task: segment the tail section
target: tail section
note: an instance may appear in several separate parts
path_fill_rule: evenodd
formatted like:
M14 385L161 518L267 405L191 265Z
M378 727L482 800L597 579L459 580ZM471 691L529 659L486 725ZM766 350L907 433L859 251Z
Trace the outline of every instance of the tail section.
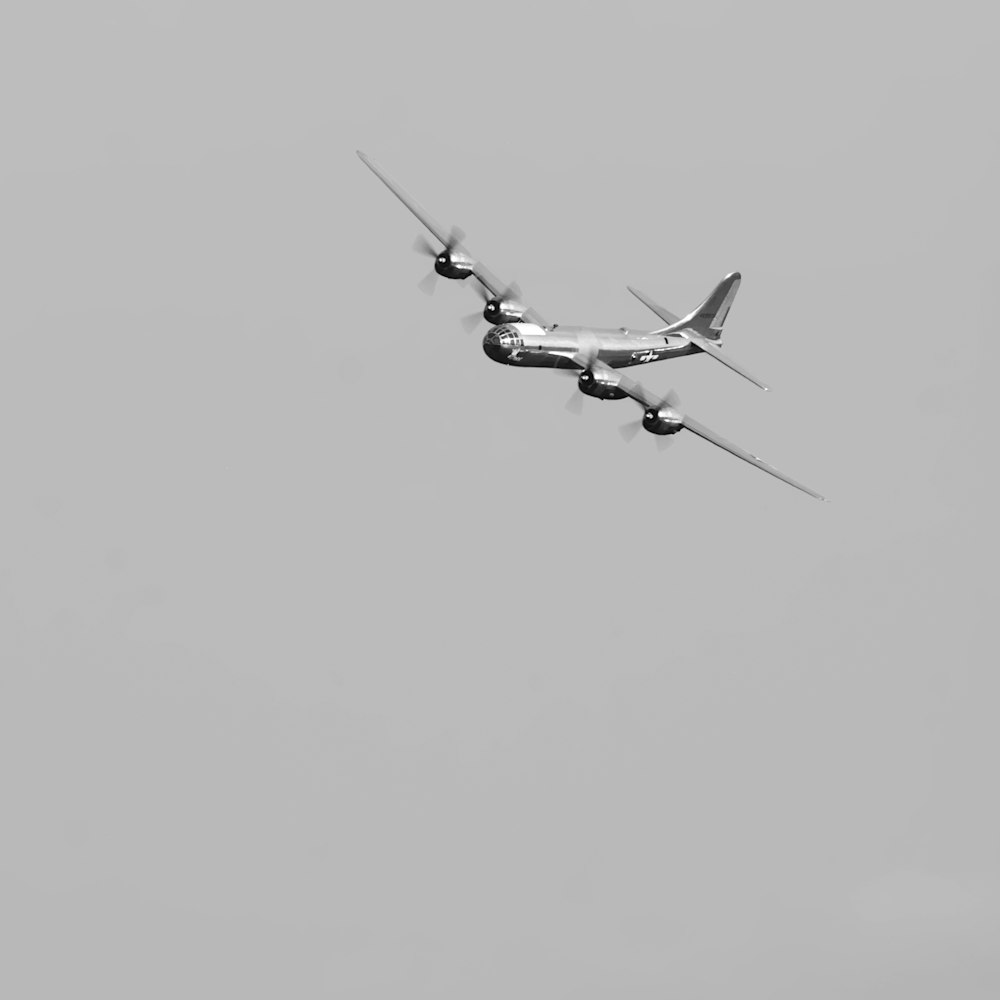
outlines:
M733 272L722 279L700 306L682 321L684 327L692 330L711 340L718 340L721 336L722 328L740 286L741 276L739 272Z
M695 346L766 391L769 387L761 382L730 358L723 354L719 347L723 325L737 293L741 280L740 272L733 272L723 279L697 309L683 319L679 319L638 290L629 286L629 291L669 325L652 333L659 334L678 334L686 338Z

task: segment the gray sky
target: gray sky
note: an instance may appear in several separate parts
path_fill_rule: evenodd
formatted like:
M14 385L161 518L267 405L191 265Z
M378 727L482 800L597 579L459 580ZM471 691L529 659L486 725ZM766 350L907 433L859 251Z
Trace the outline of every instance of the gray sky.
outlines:
M994 998L1000 990L1000 813L996 792L997 645L985 615L995 601L995 429L997 155L995 25L984 4L842 4L821 12L790 3L670 5L620 2L590 15L568 5L120 3L6 5L0 26L2 221L0 640L0 993L11 996L463 998ZM418 225L353 155L364 148L549 317L567 323L653 325L626 282L683 313L733 268L745 277L727 326L727 350L776 388L768 396L705 359L686 358L644 370L650 388L676 387L690 413L833 499L821 505L685 434L665 456L644 436L626 447L616 432L635 407L587 400L582 418L565 412L569 381L491 364L457 321L479 301L455 282L421 295L426 262L409 250Z

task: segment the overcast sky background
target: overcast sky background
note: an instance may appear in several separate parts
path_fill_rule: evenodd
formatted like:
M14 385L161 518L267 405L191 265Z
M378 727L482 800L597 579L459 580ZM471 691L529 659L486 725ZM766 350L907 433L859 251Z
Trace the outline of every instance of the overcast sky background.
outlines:
M567 4L8 3L1 20L0 504L0 993L7 997L702 998L990 998L1000 993L1000 862L995 605L996 381L996 23L986 4L692 4L616 3L595 14ZM775 387L768 395L701 357L644 368L651 389L676 388L692 415L833 499L823 505L686 434L664 455L644 436L625 446L617 432L635 407L587 400L582 418L565 411L571 381L492 364L457 321L479 301L457 282L419 292L427 262L409 249L418 225L353 155L368 151L551 320L652 327L627 282L683 313L733 268L745 276L727 325L727 351Z

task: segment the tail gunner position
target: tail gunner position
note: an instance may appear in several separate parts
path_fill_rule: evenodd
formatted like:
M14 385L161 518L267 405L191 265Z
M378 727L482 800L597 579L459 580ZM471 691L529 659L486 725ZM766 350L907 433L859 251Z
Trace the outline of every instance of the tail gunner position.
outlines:
M826 499L680 412L678 400L672 392L659 400L619 369L691 354L705 353L765 390L769 388L720 350L722 329L742 280L738 271L725 276L697 308L683 318L675 315L632 286L628 290L659 318L663 325L648 332L548 324L536 310L524 304L517 284L504 284L464 247L464 233L456 227L447 231L363 152L358 151L358 156L443 246L439 251L421 235L414 248L434 259L433 270L419 285L424 291L432 292L439 276L455 280L475 279L471 285L485 302L482 310L462 320L470 332L482 317L492 324L483 339L483 350L491 360L516 367L565 369L577 375L577 387L582 394L604 400L632 398L645 410L639 427L664 438L685 428L787 483L819 499Z

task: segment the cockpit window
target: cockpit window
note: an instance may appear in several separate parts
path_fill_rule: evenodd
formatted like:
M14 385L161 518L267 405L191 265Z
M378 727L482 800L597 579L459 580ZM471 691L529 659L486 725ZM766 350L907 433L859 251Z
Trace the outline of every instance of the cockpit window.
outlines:
M523 346L523 342L516 328L506 324L494 328L490 330L484 339L485 343L498 345L513 348Z

